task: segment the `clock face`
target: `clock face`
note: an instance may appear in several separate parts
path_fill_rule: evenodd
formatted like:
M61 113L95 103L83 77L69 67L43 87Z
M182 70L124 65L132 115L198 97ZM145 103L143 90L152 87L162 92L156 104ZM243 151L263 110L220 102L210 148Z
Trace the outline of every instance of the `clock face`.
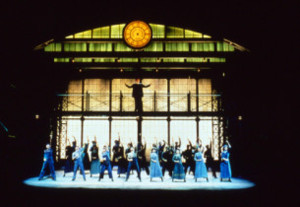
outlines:
M125 27L123 31L123 37L125 41L130 47L135 48L142 48L144 47L150 42L152 35L151 27L146 23L142 21L133 21L128 24Z

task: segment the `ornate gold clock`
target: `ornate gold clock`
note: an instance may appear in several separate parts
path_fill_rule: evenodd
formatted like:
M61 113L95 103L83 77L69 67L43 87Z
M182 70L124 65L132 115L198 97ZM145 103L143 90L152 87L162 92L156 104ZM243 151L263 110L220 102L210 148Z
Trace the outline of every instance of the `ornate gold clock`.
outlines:
M146 46L150 41L152 37L152 31L150 26L146 23L142 21L132 21L125 26L123 32L123 38L127 45L133 48L140 49Z

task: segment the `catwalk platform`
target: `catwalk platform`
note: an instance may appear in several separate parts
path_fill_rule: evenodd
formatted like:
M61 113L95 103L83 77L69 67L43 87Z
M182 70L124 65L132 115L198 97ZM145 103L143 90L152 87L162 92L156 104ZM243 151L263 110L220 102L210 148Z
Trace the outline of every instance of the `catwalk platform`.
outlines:
M72 177L73 173L67 173L65 177L63 177L63 171L56 171L57 180L55 182L50 178L45 177L43 180L39 181L37 177L28 178L22 182L25 184L31 186L47 188L61 188L70 189L74 188L91 189L99 189L132 190L164 190L168 191L185 190L225 190L244 189L254 187L255 185L254 183L244 179L238 178L231 178L232 182L221 182L219 178L213 178L209 172L209 183L204 179L198 179L196 183L192 174L186 176L186 182L180 180L172 182L172 180L166 172L165 177L163 183L160 178L154 178L151 183L149 176L143 170L141 173L142 182L139 181L135 172L131 174L127 182L125 182L125 175L118 176L115 170L113 173L114 183L110 180L107 174L105 174L103 179L99 182L98 179L98 175L94 175L91 178L88 170L86 176L86 181L83 180L82 176L78 171L76 180L72 182Z

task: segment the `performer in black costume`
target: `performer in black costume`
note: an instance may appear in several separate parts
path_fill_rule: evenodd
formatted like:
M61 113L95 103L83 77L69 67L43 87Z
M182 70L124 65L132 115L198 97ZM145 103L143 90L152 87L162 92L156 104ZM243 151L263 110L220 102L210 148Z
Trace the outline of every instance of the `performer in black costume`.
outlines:
M83 159L84 169L86 170L90 169L90 161L88 152L89 140L90 139L87 139L87 143L85 143L83 155Z
M124 85L129 88L133 88L132 94L132 98L133 96L135 100L135 111L138 112L142 112L143 110L142 100L143 94L143 88L151 87L149 86L152 84L145 85L141 83L143 82L139 79L136 79L136 83L135 83L130 86L126 84Z
M118 159L117 158L119 155L118 154L120 146L120 134L117 141L116 139L115 142L115 143L112 149L113 155L112 159L112 163L111 163L112 165L112 169L113 167L113 166L117 164Z
M126 173L127 171L127 161L124 156L124 148L123 144L120 143L120 146L119 146L117 154L116 154L118 162L118 177L120 177L120 175Z
M166 146L164 149L163 153L162 154L162 167L163 177L165 173L165 170L168 170L170 178L171 176L172 178L172 173L174 166L174 162L172 160L174 153L171 147L170 146Z
M149 169L148 164L146 160L145 152L146 150L146 141L144 145L143 144L139 142L137 146L137 151L138 163L141 171L143 168L146 172L148 176L149 174Z
M73 172L74 168L74 164L72 159L72 155L75 150L76 146L76 142L75 137L73 137L74 141L72 142L72 146L70 146L69 139L67 139L68 145L66 148L66 159L64 167L64 172L63 177L65 177L66 173L71 172Z
M217 162L215 161L214 160L212 155L211 148L208 144L206 147L207 149L205 153L204 152L204 156L206 159L206 165L208 170L210 168L212 172L213 177L216 178L217 178L216 174L217 168Z
M187 144L187 149L185 151L184 150L182 154L185 160L184 169L185 167L185 174L187 173L188 167L190 167L189 172L190 175L190 172L193 172L194 175L194 162L195 164L194 160L194 156L192 152L192 145L190 140L188 140L189 142L188 146Z

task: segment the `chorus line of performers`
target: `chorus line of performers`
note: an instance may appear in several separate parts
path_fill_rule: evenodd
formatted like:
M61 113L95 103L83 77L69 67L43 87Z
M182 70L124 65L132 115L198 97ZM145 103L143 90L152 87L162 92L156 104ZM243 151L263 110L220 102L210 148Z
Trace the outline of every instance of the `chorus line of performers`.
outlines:
M138 177L141 182L141 170L145 170L151 181L155 178L160 178L162 182L165 175L166 169L170 177L174 180L182 180L186 183L186 173L193 173L195 182L202 177L208 181L208 176L207 169L210 168L214 177L216 178L216 163L213 159L209 145L205 147L201 145L201 140L198 138L194 147L190 140L185 151L181 152L181 140L170 146L164 141L152 145L150 157L150 168L146 158L146 143L139 142L135 147L131 142L127 144L126 150L118 137L112 149L112 158L111 160L110 148L106 145L104 145L100 154L96 141L93 141L89 150L91 154L91 161L89 160L88 147L88 142L83 145L83 147L76 146L76 141L72 141L72 146L68 145L66 148L66 159L64 169L64 175L69 172L73 172L72 182L76 179L76 175L79 168L84 180L86 181L85 170L90 169L90 176L99 175L99 182L107 169L109 177L113 182L112 167L117 166L117 173L119 178L121 174L126 174L126 182L135 169ZM221 154L220 171L220 181L231 181L231 168L229 158L229 153L228 149L231 147L228 141L223 147ZM44 162L40 173L39 180L43 178L45 173L46 167L49 166L51 177L56 180L52 150L48 143L44 152ZM181 162L183 157L186 163Z

